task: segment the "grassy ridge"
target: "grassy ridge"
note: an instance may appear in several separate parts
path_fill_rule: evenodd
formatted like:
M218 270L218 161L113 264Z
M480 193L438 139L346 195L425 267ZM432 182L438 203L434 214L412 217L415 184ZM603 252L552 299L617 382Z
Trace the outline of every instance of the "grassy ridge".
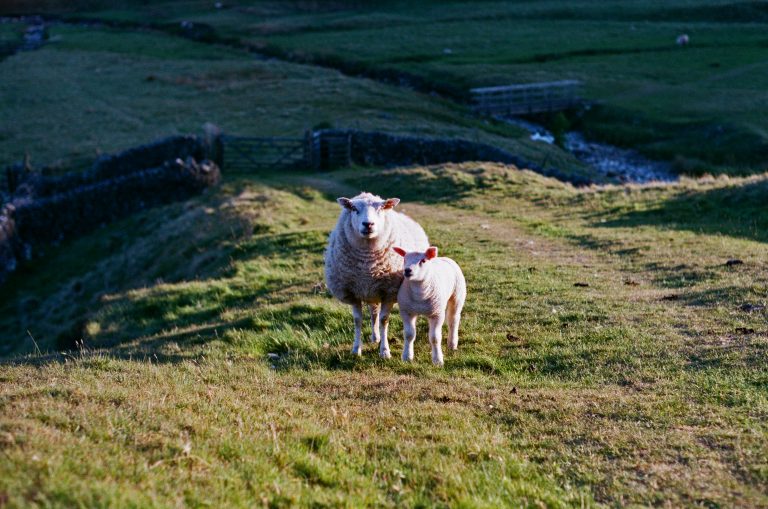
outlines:
M88 346L82 353L20 358L2 366L3 446L6 455L0 493L54 504L251 504L254 499L273 505L545 505L554 507L585 504L766 505L766 415L768 411L765 314L764 203L765 178L684 182L679 185L577 190L556 181L501 166L464 164L372 172L358 170L327 175L272 176L260 182L234 181L215 194L150 212L80 240L36 269L29 284L9 302L40 299L23 324L4 310L3 335L13 337L27 327L46 350L55 331L46 321L59 295L79 282L88 296L113 274L126 274L90 302L80 330ZM471 289L458 353L447 357L444 371L430 367L422 324L413 365L381 360L370 346L359 361L348 354L352 332L350 313L322 290L322 248L338 210L331 198L362 188L403 197L403 210L422 221L433 242L462 264ZM120 256L90 255L99 262L83 266L77 255L94 251L119 230L130 234ZM741 209L722 219L715 210L736 201ZM392 329L397 353L402 324L396 319ZM728 268L723 262L736 255L745 263ZM756 220L738 229L743 214ZM147 228L134 238L131 228Z

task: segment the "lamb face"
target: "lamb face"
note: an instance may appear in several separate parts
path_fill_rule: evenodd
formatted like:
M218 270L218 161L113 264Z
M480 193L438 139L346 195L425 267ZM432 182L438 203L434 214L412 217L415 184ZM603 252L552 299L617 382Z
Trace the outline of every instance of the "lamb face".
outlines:
M371 240L375 239L386 232L387 226L388 212L396 206L400 200L396 198L384 200L377 196L368 193L364 193L353 199L341 197L336 201L346 210L349 222L347 230L360 239Z
M404 257L404 277L410 281L415 282L421 282L427 277L430 268L429 261L433 259L437 256L437 248L433 246L422 252L413 252L407 253L399 247L393 248L397 253Z

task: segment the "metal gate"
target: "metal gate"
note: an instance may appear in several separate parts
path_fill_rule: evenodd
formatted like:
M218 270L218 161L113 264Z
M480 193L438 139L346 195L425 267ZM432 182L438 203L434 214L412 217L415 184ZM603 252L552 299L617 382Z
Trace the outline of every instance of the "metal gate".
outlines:
M231 172L288 169L297 169L306 165L306 144L304 138L273 137L247 137L224 135L222 139L224 150L224 169Z

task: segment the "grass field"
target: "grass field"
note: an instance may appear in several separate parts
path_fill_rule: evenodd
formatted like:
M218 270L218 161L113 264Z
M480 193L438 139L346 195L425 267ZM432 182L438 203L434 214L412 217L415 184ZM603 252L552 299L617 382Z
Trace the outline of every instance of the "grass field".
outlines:
M148 210L56 246L13 273L0 294L0 507L642 507L768 507L768 207L768 175L690 179L671 184L576 187L510 166L479 162L389 169L353 168L326 173L224 174L223 185L188 201ZM762 126L760 86L761 5L720 2L537 2L486 2L472 16L467 2L377 4L306 2L255 2L242 9L213 10L209 2L141 3L65 2L50 0L44 6L66 14L73 5L116 20L170 23L189 18L214 25L224 35L291 48L301 40L323 42L330 54L347 55L340 32L360 42L355 51L372 64L446 76L464 84L478 69L541 72L584 66L593 78L618 67L630 77L616 88L626 102L594 111L606 124L626 114L628 133L612 127L617 137L647 136L650 149L660 124ZM52 25L50 45L0 61L0 161L9 163L30 151L34 163L83 168L100 152L111 152L213 122L236 135L296 135L319 123L483 141L575 173L586 170L561 150L533 142L515 128L480 121L455 102L312 66L255 58L247 52L135 28ZM395 317L391 329L393 360L382 361L370 344L359 359L350 355L353 330L350 310L329 296L323 285L322 253L339 211L334 198L363 190L403 199L398 208L417 219L443 254L460 262L470 287L457 353L447 353L444 370L431 366L424 323L418 332L413 365L400 362L402 323ZM676 50L640 53L632 66L620 53L543 59L541 64L485 61L470 25L487 27L489 42L518 58L552 52L533 40L517 47L499 35L521 25L546 30L545 17L576 32L565 43L574 51L617 48L601 39L606 32L630 49L620 30L634 23L648 49L685 27L698 40L693 28L711 27L706 59L721 51L721 70L742 81L712 80L712 96L683 94L685 105L661 100L672 88L711 77L709 69L675 60ZM652 54L692 74L638 77L653 72ZM632 101L638 86L678 79L665 92ZM727 22L739 27L732 47L714 47ZM709 98L730 90L741 97L739 109ZM428 40L433 44L403 48L401 63L388 46ZM682 151L678 161L695 169L704 156ZM743 171L742 164L710 163L722 171ZM385 25L404 39L374 37ZM682 106L692 108L686 119L666 116ZM457 29L457 40L446 40L449 25ZM590 94L607 84L589 82Z
M302 136L305 130L319 124L430 136L463 138L502 147L539 165L558 168L567 173L592 174L590 170L565 151L530 139L524 130L496 122L483 122L452 102L382 85L370 80L349 78L334 71L303 65L260 60L243 51L198 43L160 33L92 27L52 26L49 30L54 41L39 51L21 53L0 62L0 161L11 164L29 153L33 163L65 169L87 167L98 154L118 151L176 133L199 133L206 122L216 123L228 134L256 136Z
M684 173L722 173L739 174L764 171L768 148L765 89L768 85L768 61L765 52L768 11L763 2L745 2L676 0L672 2L647 1L575 2L421 2L417 5L403 2L241 2L217 11L207 2L154 3L138 8L94 8L76 15L125 22L156 22L174 26L185 19L209 25L221 36L261 47L269 53L370 74L403 74L450 95L465 96L469 87L575 78L585 82L585 97L595 105L590 111L570 114L572 125L595 138L638 149L653 157L673 161L677 170ZM692 42L688 48L677 48L673 42L680 33L689 33Z
M257 181L235 180L202 198L143 213L74 242L16 276L3 296L2 329L6 338L24 340L22 349L47 351L85 338L85 350L19 357L0 366L3 452L0 494L21 505L247 505L263 500L266 505L578 506L583 505L766 506L768 381L764 360L768 343L765 304L768 292L765 252L764 176L743 180L687 181L675 186L617 187L581 191L531 173L495 165L467 164L438 167L274 176ZM432 368L422 327L414 365L381 360L370 346L359 360L350 356L351 313L322 290L322 249L338 210L331 198L360 188L403 197L403 209L423 222L433 242L462 264L471 289L458 353L447 356L445 370ZM401 325L396 319L392 333L399 354ZM724 265L737 256L743 265Z

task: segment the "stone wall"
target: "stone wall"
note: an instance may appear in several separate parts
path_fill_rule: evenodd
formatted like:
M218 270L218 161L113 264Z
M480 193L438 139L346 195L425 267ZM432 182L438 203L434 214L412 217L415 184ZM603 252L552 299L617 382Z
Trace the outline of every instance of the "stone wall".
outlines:
M195 136L170 138L123 152L114 156L105 156L96 161L89 171L54 177L42 175L25 165L18 165L8 170L9 184L8 201L0 210L0 283L23 261L35 256L47 245L82 235L100 226L147 208L188 198L219 182L220 171L216 163L205 159L208 153L206 142Z
M166 162L178 159L186 160L189 156L200 162L207 157L207 148L205 142L197 136L173 136L152 143L129 149L118 154L101 156L95 161L90 169L82 172L74 172L58 176L47 176L42 172L33 172L27 163L17 164L7 169L8 192L16 194L23 192L32 197L45 197L67 192L73 189L129 175L148 168L157 168Z
M415 165L428 165L474 161L485 161L509 164L528 169L578 185L588 185L592 182L584 177L566 174L554 168L544 169L504 150L490 145L459 139L432 138L409 136L400 136L377 132L369 132L354 130L323 130L314 134L315 138L325 138L337 140L347 136L350 144L350 163L366 166L374 166L389 167ZM318 154L314 160L322 162L323 158ZM323 146L321 142L315 144L319 147Z

